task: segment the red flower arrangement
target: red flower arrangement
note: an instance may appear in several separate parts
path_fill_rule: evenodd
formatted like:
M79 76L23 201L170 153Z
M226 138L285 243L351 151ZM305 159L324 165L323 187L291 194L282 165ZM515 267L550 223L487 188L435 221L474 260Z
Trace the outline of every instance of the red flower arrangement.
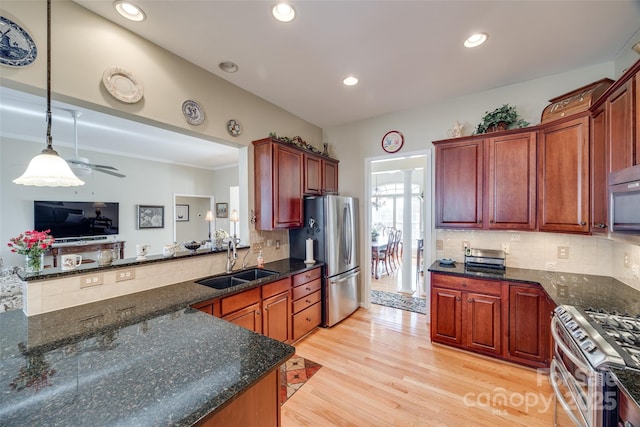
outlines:
M40 231L33 230L31 231L26 231L18 236L10 239L8 245L11 249L11 252L17 253L34 257L42 254L54 243L54 238L49 234L50 230Z

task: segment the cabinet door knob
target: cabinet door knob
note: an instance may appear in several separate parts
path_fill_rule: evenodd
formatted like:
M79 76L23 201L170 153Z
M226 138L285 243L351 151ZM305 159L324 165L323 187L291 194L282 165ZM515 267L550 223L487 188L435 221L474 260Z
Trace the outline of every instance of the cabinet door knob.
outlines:
M311 303L311 300L307 299L304 301L309 304Z
M260 315L262 313L258 310L256 313L256 315Z
M586 225L586 221L585 223L584 221L580 223L581 226L585 226Z
M472 297L471 299L470 297L467 301L468 303L472 303L473 301Z
M456 299L456 301L461 301L461 297L458 296L454 299Z
M306 286L305 289L309 291L312 289L308 286Z
M461 282L461 286L463 287L466 287L467 285L467 284L463 282L462 284Z
M492 219L491 221L490 219L490 223L493 224L496 222Z

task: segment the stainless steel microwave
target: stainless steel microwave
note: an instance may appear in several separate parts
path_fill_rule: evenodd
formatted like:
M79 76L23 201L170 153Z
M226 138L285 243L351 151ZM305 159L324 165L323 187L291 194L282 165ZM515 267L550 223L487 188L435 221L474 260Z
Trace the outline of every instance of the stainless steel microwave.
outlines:
M609 174L610 218L611 231L616 232L633 232L633 234L640 234L640 165L636 165L631 167Z

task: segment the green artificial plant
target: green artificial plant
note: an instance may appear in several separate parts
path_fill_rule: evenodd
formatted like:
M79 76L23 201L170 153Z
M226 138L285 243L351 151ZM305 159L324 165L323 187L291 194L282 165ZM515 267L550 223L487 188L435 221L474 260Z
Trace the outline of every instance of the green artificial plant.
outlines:
M481 134L498 130L505 130L525 127L529 125L529 123L521 118L518 114L514 106L504 104L503 106L498 108L491 112L486 112L481 122L477 127L474 133L477 134Z

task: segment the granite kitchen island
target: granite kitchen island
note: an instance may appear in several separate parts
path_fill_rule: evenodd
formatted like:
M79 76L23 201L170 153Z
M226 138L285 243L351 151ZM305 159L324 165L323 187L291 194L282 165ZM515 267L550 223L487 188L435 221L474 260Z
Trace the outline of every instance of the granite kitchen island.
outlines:
M20 309L0 314L0 425L88 425L131 426L160 425L187 426L201 422L211 415L223 411L267 377L275 378L280 365L294 354L294 347L252 332L191 308L191 304L220 293L191 281L41 315L27 317ZM270 267L280 267L283 275L300 266L285 262ZM279 393L273 389L272 406L279 411Z

